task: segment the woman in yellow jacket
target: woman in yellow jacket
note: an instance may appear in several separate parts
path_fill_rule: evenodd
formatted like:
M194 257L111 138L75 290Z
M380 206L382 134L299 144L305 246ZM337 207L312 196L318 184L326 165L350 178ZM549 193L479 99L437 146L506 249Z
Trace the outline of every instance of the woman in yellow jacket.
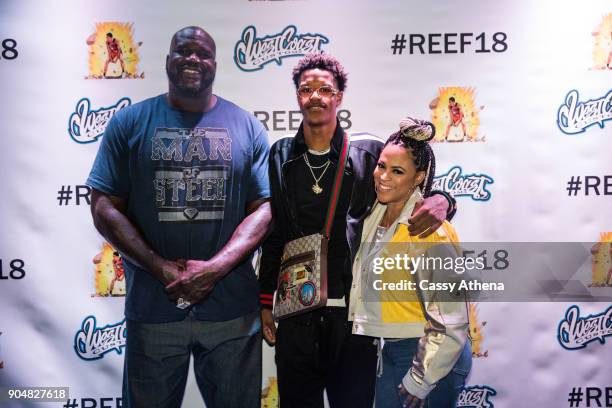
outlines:
M460 281L460 276L452 270L443 270L441 260L446 261L445 268L458 258L455 244L458 240L453 227L446 221L432 234L426 238L411 236L408 231L408 219L421 197L431 189L435 167L435 158L428 142L436 133L432 123L406 117L400 124L400 130L389 137L382 152L374 174L377 202L364 223L360 249L353 265L353 284L350 298L349 319L353 321L353 333L378 338L380 351L376 387L376 408L399 407L421 407L438 408L455 407L471 365L471 350L468 334L469 321L465 295L460 291L446 289L453 280ZM439 290L428 290L434 286Z

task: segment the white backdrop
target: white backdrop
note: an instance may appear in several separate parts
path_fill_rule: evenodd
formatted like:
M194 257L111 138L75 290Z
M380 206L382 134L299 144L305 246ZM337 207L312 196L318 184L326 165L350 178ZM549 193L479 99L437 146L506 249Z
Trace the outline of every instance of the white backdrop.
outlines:
M300 119L290 72L303 49L272 49L257 62L251 54L239 56L239 63L253 62L258 70L241 69L235 58L246 28L253 27L257 41L285 34L339 58L350 75L340 118L349 131L366 131L385 138L396 129L399 119L408 114L435 121L441 141L434 145L441 184L458 195L459 211L453 222L463 240L477 242L612 242L612 105L612 70L604 69L612 49L612 4L608 1L440 1L433 3L415 1L230 1L133 2L31 1L3 0L0 4L0 117L2 125L0 212L0 386L70 386L70 400L41 406L120 407L123 339L123 281L116 282L112 296L106 296L113 273L112 252L93 228L83 185L100 142L100 133L115 108L167 91L164 63L172 34L185 25L200 25L216 39L218 68L214 91L266 120L271 141L290 132ZM474 366L461 405L479 407L566 407L572 387L611 387L611 341L592 341L580 350L565 350L557 339L559 327L572 303L481 303L473 310ZM119 79L99 79L106 57L104 37L111 30L119 41L129 76ZM451 95L463 106L467 137L454 143L444 140ZM263 406L276 406L275 373L272 348L265 346ZM592 284L599 285L610 265L609 244L600 245ZM579 303L580 316L601 315L611 305L602 303ZM198 406L202 403L192 379L183 406ZM581 176L582 189L568 196L568 180ZM572 90L577 91L576 102L603 101L572 108ZM0 402L1 406L39 406L35 403ZM121 67L111 63L108 76L117 76ZM604 340L612 331L605 324L599 333ZM587 178L597 188L585 190Z

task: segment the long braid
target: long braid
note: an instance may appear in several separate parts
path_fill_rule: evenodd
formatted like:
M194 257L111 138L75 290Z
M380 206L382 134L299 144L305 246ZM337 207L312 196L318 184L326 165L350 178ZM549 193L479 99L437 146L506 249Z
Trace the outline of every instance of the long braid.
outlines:
M411 150L417 171L426 171L426 176L419 186L424 196L429 196L432 186L435 173L435 156L428 142L435 136L435 126L430 122L409 117L400 120L400 130L391 135L385 144L395 144Z
M426 144L426 149L428 157L428 161L429 165L426 172L426 176L424 180L420 185L422 191L424 196L427 197L430 195L433 183L433 179L435 174L435 169L436 165L435 160L435 156L429 144Z

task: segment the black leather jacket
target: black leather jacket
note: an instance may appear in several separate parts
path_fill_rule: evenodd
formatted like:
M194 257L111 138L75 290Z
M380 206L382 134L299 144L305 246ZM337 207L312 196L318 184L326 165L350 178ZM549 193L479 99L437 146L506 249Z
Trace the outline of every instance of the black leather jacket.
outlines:
M274 220L274 226L270 236L264 243L259 270L260 298L263 308L272 308L272 297L276 289L280 262L284 246L288 242L302 236L296 225L296 203L290 202L286 189L286 176L284 165L299 158L308 149L303 136L303 123L295 136L283 138L275 142L271 148L269 158L269 166L272 208ZM376 199L374 186L373 173L383 146L383 140L367 133L354 133L349 135L351 140L348 160L345 171L353 176L353 185L347 217L346 237L350 252L346 259L343 274L343 280L345 284L345 298L348 299L352 278L352 263L359 247L363 221L368 214ZM337 165L344 132L338 122L331 142L330 161Z

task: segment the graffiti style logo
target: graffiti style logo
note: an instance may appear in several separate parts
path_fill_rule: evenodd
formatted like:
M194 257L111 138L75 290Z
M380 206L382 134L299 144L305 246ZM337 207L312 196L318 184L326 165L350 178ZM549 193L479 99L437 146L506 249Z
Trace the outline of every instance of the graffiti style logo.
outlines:
M78 143L89 143L97 141L103 134L106 127L115 113L131 104L130 98L124 97L113 105L106 107L102 107L96 110L91 110L91 103L88 98L83 98L77 102L75 111L70 115L69 120L68 131L71 138Z
M262 389L261 408L277 408L279 405L278 382L276 377L268 377L268 383L266 387Z
M557 124L560 130L566 134L576 134L584 132L589 127L597 124L603 129L605 122L612 119L612 89L606 95L598 99L589 100L584 102L579 102L579 94L577 90L571 90L566 96L564 104L560 106L557 116Z
M588 344L598 339L601 344L605 344L605 338L612 335L612 306L608 307L604 312L583 317L580 317L580 311L578 306L572 305L566 312L565 319L559 322L557 339L562 347L569 350L574 350L584 348Z
M462 174L462 169L458 166L454 166L445 174L434 177L432 189L445 191L456 197L468 197L476 201L488 201L491 197L491 192L486 188L494 182L493 178L485 174Z
M436 130L436 134L432 140L435 142L484 142L487 138L483 135L479 135L480 121L480 113L484 108L484 106L477 107L475 100L475 88L453 87L444 87L439 89L438 96L430 102L429 107L432 111L432 122L435 126Z
M93 316L88 316L83 320L81 328L75 335L74 346L74 350L81 359L90 361L91 360L101 359L106 354L113 350L119 354L123 353L121 349L125 347L126 343L126 324L125 319L117 323L101 327L96 327L96 318Z
M125 279L125 274L123 260L120 254L108 243L104 243L101 251L92 259L95 266L95 293L91 296L125 296L126 292Z
M612 286L612 232L608 232L606 233L601 233L600 241L591 248L592 262L592 283L588 286L595 287L608 287Z
M482 385L480 386L473 386L465 387L461 392L458 398L457 407L484 408L494 408L494 404L488 399L498 394L495 389L486 385Z
M139 49L143 42L135 42L133 34L133 23L105 22L96 24L95 32L88 37L86 41L89 48L88 74L84 79L144 79L144 73L138 73Z
M314 53L321 52L321 46L329 42L326 37L318 33L312 34L296 34L297 30L295 26L291 25L284 28L282 32L274 35L258 38L256 35L256 30L254 26L249 26L245 28L242 34L241 40L236 43L234 53L234 60L239 69L246 71L254 71L262 69L268 63L275 61L280 67L283 58L299 56L305 55L309 53Z
M593 59L593 65L592 69L597 70L612 70L612 13L606 14L600 23L592 33L594 38Z
M478 309L476 304L470 302L469 309L469 329L470 337L472 341L472 357L477 358L488 357L488 350L482 352L482 344L484 340L483 328L487 325L487 321L480 323L478 317Z

